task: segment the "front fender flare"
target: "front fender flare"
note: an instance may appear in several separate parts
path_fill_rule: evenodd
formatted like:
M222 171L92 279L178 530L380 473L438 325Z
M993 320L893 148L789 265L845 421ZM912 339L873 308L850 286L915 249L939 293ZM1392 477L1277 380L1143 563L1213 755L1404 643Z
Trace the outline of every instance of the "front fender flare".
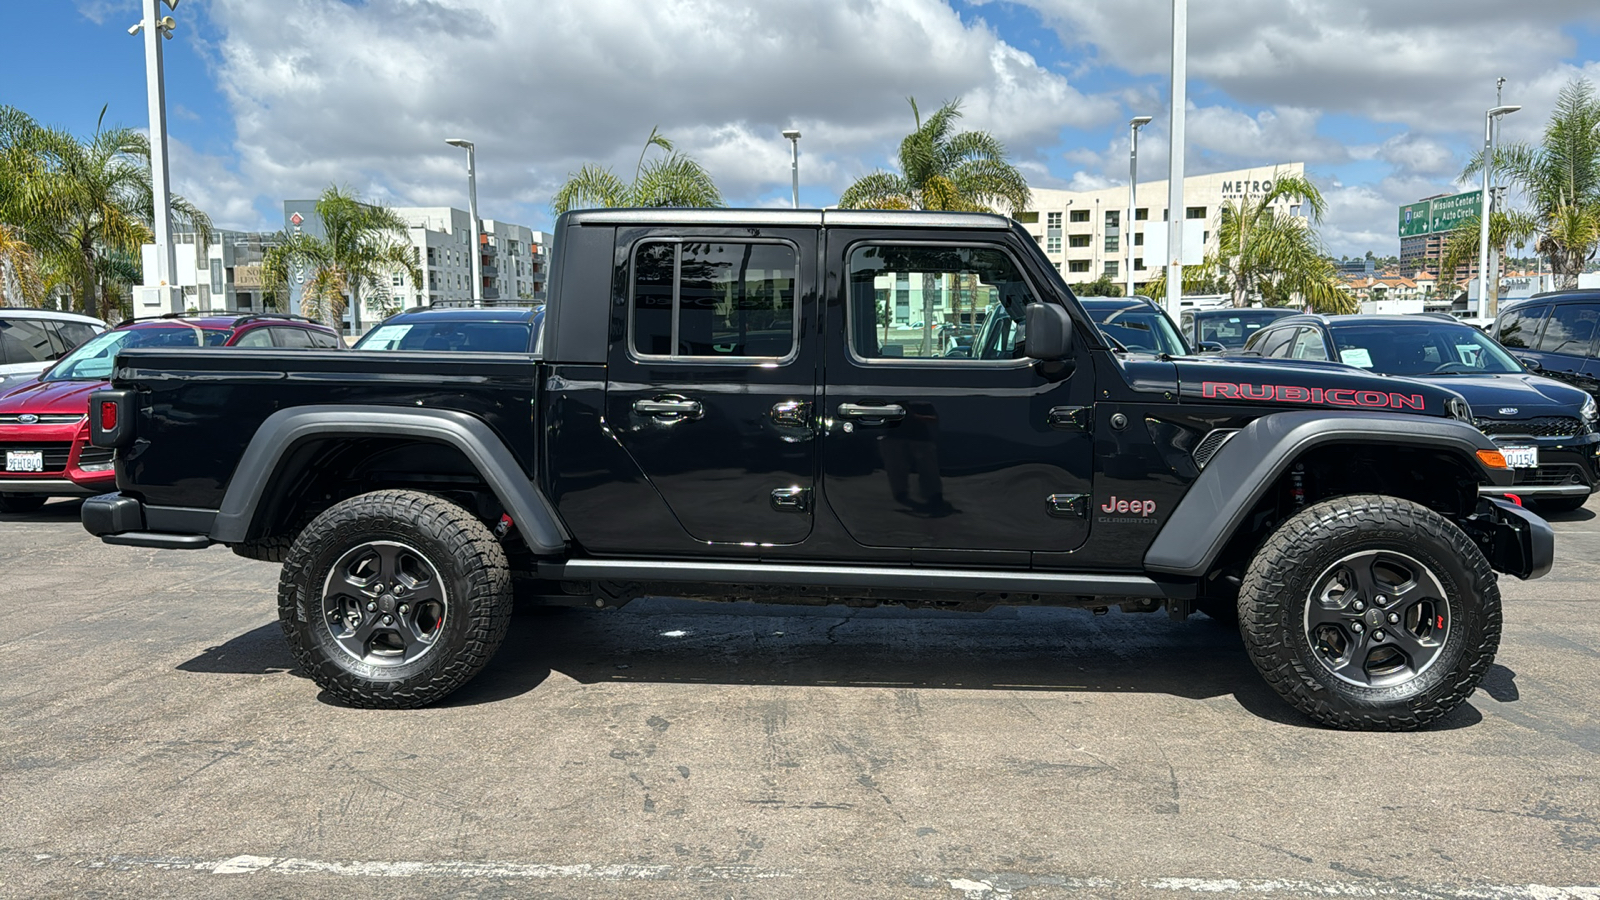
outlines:
M361 438L388 437L423 439L450 445L465 455L512 518L525 543L538 555L561 555L571 537L533 478L525 473L500 436L481 420L457 411L363 406L319 406L284 409L269 416L254 435L231 478L210 533L211 539L228 544L245 542L264 494L286 455L297 445L308 439L345 436Z
M1254 505L1294 460L1315 447L1344 442L1431 447L1456 453L1482 474L1483 482L1511 484L1511 472L1486 468L1476 456L1478 450L1495 450L1497 446L1475 428L1457 420L1391 413L1327 411L1294 411L1264 415L1247 425L1210 460L1169 517L1145 555L1145 568L1152 572L1193 577L1204 576Z

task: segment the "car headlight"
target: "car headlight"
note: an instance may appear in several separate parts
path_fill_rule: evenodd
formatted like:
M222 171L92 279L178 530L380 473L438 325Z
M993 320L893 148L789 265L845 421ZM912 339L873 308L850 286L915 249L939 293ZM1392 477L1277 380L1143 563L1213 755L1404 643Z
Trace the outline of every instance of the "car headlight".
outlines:
M1446 402L1447 411L1450 417L1470 425L1474 424L1474 417L1470 405L1463 399L1459 397L1451 397Z
M1595 399L1592 395L1585 398L1581 411L1581 417L1586 424L1592 428L1600 423L1600 406L1598 406Z

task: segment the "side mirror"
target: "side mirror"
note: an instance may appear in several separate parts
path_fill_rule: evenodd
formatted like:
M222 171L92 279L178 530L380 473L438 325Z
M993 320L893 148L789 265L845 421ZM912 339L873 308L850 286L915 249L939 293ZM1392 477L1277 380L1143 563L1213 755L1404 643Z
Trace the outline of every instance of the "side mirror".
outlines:
M1072 321L1066 309L1058 305L1035 302L1027 305L1025 309L1025 323L1026 331L1025 350L1028 357L1039 360L1056 361L1068 358L1072 350Z
M1531 357L1519 356L1514 356L1518 361L1522 363L1530 370L1536 372L1543 372L1544 370L1539 361Z
M1226 348L1222 343L1211 341L1200 341L1197 346L1197 352L1202 353L1220 353L1225 352Z

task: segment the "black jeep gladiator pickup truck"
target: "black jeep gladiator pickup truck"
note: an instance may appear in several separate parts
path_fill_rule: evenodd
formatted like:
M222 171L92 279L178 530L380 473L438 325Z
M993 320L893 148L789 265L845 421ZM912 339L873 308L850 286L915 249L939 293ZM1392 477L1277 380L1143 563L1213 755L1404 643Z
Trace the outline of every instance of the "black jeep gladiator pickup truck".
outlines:
M92 398L93 442L115 450L118 492L86 501L82 522L108 543L159 548L226 546L247 557L282 562L279 615L296 658L323 688L352 706L413 707L437 701L477 674L505 637L514 593L541 602L616 607L644 594L793 603L904 604L966 610L1027 603L1235 617L1254 663L1285 700L1318 722L1345 728L1412 729L1445 714L1469 695L1492 661L1502 624L1496 571L1533 579L1551 568L1554 535L1543 520L1478 488L1511 483L1511 473L1460 397L1442 387L1326 364L1128 353L1104 338L1027 233L1002 216L911 212L618 210L569 213L557 222L551 296L539 351L530 355L129 350L118 358L113 386Z

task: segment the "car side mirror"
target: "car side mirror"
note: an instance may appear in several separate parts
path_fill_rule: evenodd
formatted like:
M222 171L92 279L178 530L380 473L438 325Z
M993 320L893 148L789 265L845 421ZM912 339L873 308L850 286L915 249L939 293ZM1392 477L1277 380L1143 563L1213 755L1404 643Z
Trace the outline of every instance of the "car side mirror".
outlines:
M1219 342L1209 341L1200 341L1197 346L1197 352L1202 353L1221 353L1225 351L1225 346Z
M1515 356L1515 358L1533 372L1543 372L1544 370L1539 361L1533 358L1521 356Z
M1071 355L1073 327L1071 317L1065 308L1058 305L1035 302L1027 305L1025 309L1026 340L1024 348L1028 357L1045 361L1057 361L1066 359Z

